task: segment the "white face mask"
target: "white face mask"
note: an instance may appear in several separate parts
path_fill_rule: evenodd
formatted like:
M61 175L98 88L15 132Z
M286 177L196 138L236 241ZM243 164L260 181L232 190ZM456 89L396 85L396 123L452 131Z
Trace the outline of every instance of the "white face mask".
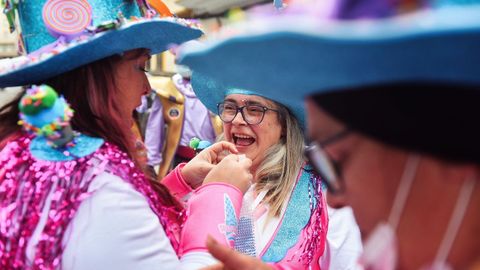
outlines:
M398 242L395 234L407 199L415 176L420 159L418 155L411 155L408 159L400 182L388 220L388 222L383 222L377 225L364 244L364 251L359 260L359 267L362 269L375 270L391 270L396 269L398 252ZM473 177L464 182L460 193L446 232L434 262L428 266L421 269L423 270L446 270L453 269L447 264L446 260L463 218L476 182Z

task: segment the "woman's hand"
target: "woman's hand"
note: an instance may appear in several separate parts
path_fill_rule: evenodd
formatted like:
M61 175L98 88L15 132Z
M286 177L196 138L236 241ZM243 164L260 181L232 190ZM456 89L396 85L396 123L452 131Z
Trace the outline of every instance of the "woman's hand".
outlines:
M207 240L207 246L210 253L217 259L222 263L204 268L201 270L270 270L274 268L264 263L259 259L239 253L228 247L220 244L213 239L210 235Z
M212 182L221 182L231 184L237 187L244 193L247 191L251 184L253 179L250 169L252 162L250 159L245 157L245 155L238 155L230 154L222 159L207 175L204 180L204 184Z
M198 154L191 160L182 168L181 173L185 180L192 188L196 188L201 185L204 179L213 167L217 164L226 156L225 152L236 154L238 152L234 144L228 142L222 141L224 142L218 142L203 150Z

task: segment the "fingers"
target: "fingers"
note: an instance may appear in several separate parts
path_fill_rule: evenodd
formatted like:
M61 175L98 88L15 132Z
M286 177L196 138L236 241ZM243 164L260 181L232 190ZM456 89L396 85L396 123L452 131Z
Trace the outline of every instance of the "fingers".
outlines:
M218 155L219 156L222 156L223 151L224 152L236 154L238 153L238 151L233 143L222 141L220 142L216 143L207 148L213 158L213 160L217 160Z
M207 241L207 247L209 251L213 256L224 264L224 268L213 268L216 269L247 269L245 264L246 262L243 257L243 255L224 245L219 244L212 236L208 236Z
M252 160L248 158L244 155L234 155L236 156L239 163L243 166L248 169L250 168L252 164Z
M224 269L223 264L217 264L215 265L210 266L203 268L199 269L201 270L224 270L225 268Z
M223 157L224 159L227 155L231 154L231 153L227 151L223 151L219 153L218 154L216 158L216 162L217 164L223 160Z
M235 162L242 167L248 170L251 166L252 164L252 160L248 158L243 154L239 155L235 154L230 154L226 156L222 159L226 162Z
M210 236L208 236L207 241L207 247L210 253L216 258L223 263L223 267L217 268L212 268L217 270L221 269L228 270L263 270L272 269L272 268L257 258L241 254L226 246L220 244Z

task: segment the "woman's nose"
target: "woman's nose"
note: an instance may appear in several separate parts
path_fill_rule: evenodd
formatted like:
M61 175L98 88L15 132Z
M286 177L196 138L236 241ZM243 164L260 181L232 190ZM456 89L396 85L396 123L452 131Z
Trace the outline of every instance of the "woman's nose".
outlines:
M232 121L232 124L239 125L245 125L247 124L243 117L242 113L240 112L242 111L238 111L236 115Z

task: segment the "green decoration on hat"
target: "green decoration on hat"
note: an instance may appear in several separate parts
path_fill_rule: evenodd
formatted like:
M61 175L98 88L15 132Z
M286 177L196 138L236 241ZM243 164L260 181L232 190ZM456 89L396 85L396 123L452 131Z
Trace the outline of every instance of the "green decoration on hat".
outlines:
M47 85L42 85L37 88L35 92L31 92L23 96L19 104L19 108L21 112L27 115L35 115L44 109L52 108L58 98L58 96L54 89Z

